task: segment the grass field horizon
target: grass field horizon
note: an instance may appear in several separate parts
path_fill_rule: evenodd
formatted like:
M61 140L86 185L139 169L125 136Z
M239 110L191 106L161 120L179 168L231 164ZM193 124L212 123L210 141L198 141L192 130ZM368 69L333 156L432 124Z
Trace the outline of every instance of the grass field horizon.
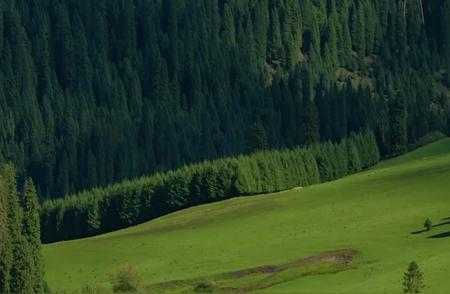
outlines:
M271 194L252 197L242 197L183 210L131 228L91 238L44 245L46 279L52 290L79 291L84 285L94 284L105 290L110 289L109 276L116 268L129 264L139 269L144 280L144 290L155 292L192 292L202 281L207 281L216 292L319 293L402 293L402 275L410 261L417 261L425 275L425 293L450 293L447 268L450 263L450 208L445 205L450 193L450 139L446 138L405 155L382 163L366 171L333 182ZM425 218L431 218L435 226L430 232L422 231Z

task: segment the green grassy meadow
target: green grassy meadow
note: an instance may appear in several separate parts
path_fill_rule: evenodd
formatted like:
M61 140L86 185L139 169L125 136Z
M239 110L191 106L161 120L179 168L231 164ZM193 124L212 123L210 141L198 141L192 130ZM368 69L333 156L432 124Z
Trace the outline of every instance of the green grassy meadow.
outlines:
M445 139L398 158L384 162L369 170L334 182L269 195L239 198L184 210L135 227L88 239L44 245L46 279L51 289L70 292L79 291L86 284L96 285L104 290L111 289L108 276L116 269L127 264L135 265L140 271L144 280L143 292L191 292L204 280L217 292L302 293L402 293L402 275L410 261L416 260L424 273L425 293L450 293L450 139ZM422 232L424 221L428 216L435 226L431 232Z

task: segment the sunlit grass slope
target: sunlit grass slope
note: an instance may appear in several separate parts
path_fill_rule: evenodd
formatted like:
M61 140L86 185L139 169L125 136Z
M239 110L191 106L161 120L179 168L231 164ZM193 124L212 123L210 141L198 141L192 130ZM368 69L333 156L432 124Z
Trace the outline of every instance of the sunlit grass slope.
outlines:
M143 275L147 289L153 291L190 292L202 281L208 280L216 291L322 293L402 293L401 276L410 261L415 260L425 273L426 293L450 293L450 223L447 219L450 215L450 139L445 139L383 164L368 171L333 182L271 195L240 198L181 211L136 227L89 239L45 245L46 279L52 289L76 290L89 283L95 283L109 290L109 274L124 264L136 265ZM423 223L428 216L436 225L431 232L421 232ZM344 257L338 252L347 252Z

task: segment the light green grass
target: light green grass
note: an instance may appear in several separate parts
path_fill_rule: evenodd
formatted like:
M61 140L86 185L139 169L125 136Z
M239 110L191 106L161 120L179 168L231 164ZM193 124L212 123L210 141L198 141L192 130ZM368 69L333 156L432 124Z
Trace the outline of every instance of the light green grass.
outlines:
M304 272L306 268L294 268L279 275L275 285L258 291L268 293L402 293L401 282L402 274L411 260L417 261L425 274L426 293L450 293L450 238L427 238L434 235L450 232L450 224L446 224L444 218L450 217L450 139L445 139L417 150L405 156L382 163L371 170L330 183L264 196L240 198L198 207L175 213L142 225L89 239L45 245L46 279L52 289L80 289L84 284L96 281L104 287L109 287L107 276L119 266L129 263L140 268L147 285L176 280L200 279L264 265L280 265L328 251L344 249L355 249L360 253L348 268L330 270L326 264L315 266L328 269L292 277L297 271ZM428 233L410 234L421 229L426 217L432 218L434 224L445 223ZM264 280L264 275L229 282L242 286ZM228 282L218 279L218 286Z

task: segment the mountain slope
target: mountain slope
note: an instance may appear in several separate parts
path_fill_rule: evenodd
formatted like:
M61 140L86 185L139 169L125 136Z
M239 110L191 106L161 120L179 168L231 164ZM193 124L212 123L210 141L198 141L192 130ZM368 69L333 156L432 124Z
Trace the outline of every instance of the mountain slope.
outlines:
M404 153L406 145L433 131L450 132L450 106L445 88L432 86L450 66L450 1L398 0L258 0L58 0L5 0L0 2L0 162L13 162L22 177L32 176L41 199L54 198L127 179L210 159L249 152L252 125L262 125L269 148L291 147L328 140L337 141L366 127L375 131L382 155Z
M172 214L142 225L93 238L53 244L44 246L47 273L46 278L52 289L79 289L87 283L96 283L108 289L108 274L124 264L134 264L142 271L146 286L156 290L167 290L168 284L158 284L180 279L180 283L170 284L170 291L193 289L199 281L205 278L215 280L218 287L242 286L269 292L337 293L361 293L400 292L402 274L410 260L417 261L425 273L425 283L429 292L442 293L450 291L445 269L450 259L447 248L450 244L447 202L450 185L450 139L445 139L413 152L402 160L388 161L370 170L330 183L260 197L240 198L193 208ZM306 265L282 271L268 280L264 274L230 277L224 274L269 265L284 267L296 261L326 256L337 250L355 252L349 264L343 267L332 262ZM428 216L436 225L431 232L421 232L423 222ZM261 287L268 282L269 288Z

